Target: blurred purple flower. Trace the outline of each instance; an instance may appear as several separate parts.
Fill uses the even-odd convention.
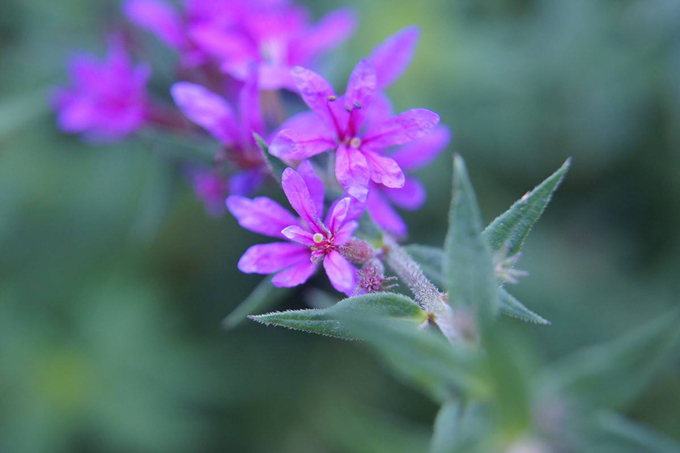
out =
[[[265,163],[253,137],[253,132],[263,135],[265,128],[259,101],[259,94],[256,82],[256,77],[253,73],[239,93],[239,115],[226,99],[202,86],[188,82],[177,82],[171,88],[171,94],[176,104],[187,118],[207,131],[223,145],[225,158],[241,171],[230,178],[229,190],[233,194],[248,194],[255,190],[264,178]]]
[[[228,195],[228,181],[224,176],[211,169],[197,168],[193,168],[187,172],[197,197],[202,201],[208,214],[214,216],[218,216],[223,214],[225,210],[225,201]]]
[[[61,130],[70,133],[80,133],[89,139],[107,141],[119,140],[142,127],[147,121],[149,112],[146,85],[151,73],[148,65],[133,66],[120,38],[116,37],[110,40],[108,57],[102,62],[90,55],[80,54],[72,58],[69,64],[69,69],[72,85],[67,88],[59,88],[53,98],[53,105],[58,114],[58,124]]]
[[[417,178],[406,175],[404,187],[395,189],[372,183],[366,203],[367,211],[376,224],[382,228],[399,236],[405,236],[408,232],[406,224],[398,213],[391,205],[410,211],[418,210],[424,203],[427,195],[425,187]],[[429,134],[396,150],[390,157],[396,161],[403,170],[407,172],[417,170],[431,163],[448,144],[450,140],[450,130],[445,126],[439,125]]]
[[[239,196],[230,196],[227,200],[227,207],[242,227],[257,233],[291,241],[255,245],[249,248],[239,261],[238,266],[242,272],[265,274],[278,273],[271,279],[275,286],[290,287],[299,285],[307,281],[316,270],[321,262],[334,288],[350,296],[357,284],[357,269],[340,253],[339,248],[347,243],[358,226],[357,220],[363,210],[363,205],[348,197],[341,198],[332,205],[324,222],[320,220],[323,211],[324,189],[323,184],[308,161],[304,161],[300,165],[297,172],[290,168],[285,169],[282,178],[282,187],[291,205],[301,218],[296,218],[276,202],[266,197],[251,199]]]
[[[286,122],[274,138],[269,149],[271,154],[286,160],[301,160],[329,150],[336,150],[336,176],[340,184],[352,197],[365,202],[369,188],[369,181],[392,188],[402,188],[405,182],[404,174],[396,161],[380,154],[386,148],[407,143],[427,135],[439,122],[439,115],[426,109],[411,109],[395,116],[391,115],[390,103],[385,96],[378,92],[377,72],[370,60],[364,58],[355,68],[350,76],[345,96],[337,97],[329,83],[321,76],[309,70],[299,67],[291,71],[302,98],[312,111],[299,114]],[[384,62],[379,74],[390,74],[388,62]]]
[[[307,10],[286,0],[246,0],[223,2],[211,0],[192,0],[185,2],[185,18],[165,2],[158,0],[128,0],[124,6],[125,13],[131,21],[155,34],[169,46],[181,52],[186,65],[196,65],[204,63],[211,58],[219,63],[223,71],[240,80],[245,80],[248,76],[250,65],[255,61],[259,67],[259,77],[258,86],[262,89],[295,88],[289,73],[292,66],[307,65],[320,54],[333,48],[353,34],[356,24],[356,18],[352,12],[342,9],[330,13],[315,24],[311,24]]]

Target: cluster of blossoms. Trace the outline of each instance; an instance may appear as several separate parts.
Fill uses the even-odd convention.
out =
[[[111,38],[109,58],[102,62],[88,56],[78,55],[71,63],[72,86],[58,90],[53,100],[60,126],[65,132],[78,133],[91,140],[120,140],[147,126],[184,135],[206,132],[220,146],[210,167],[188,163],[185,171],[210,214],[219,215],[227,208],[245,229],[286,241],[252,246],[241,258],[238,269],[247,273],[274,274],[273,285],[287,287],[302,284],[314,274],[321,262],[334,288],[348,295],[379,290],[385,280],[380,252],[353,236],[365,211],[379,228],[403,238],[408,232],[405,224],[395,207],[414,211],[422,206],[427,196],[422,182],[407,174],[430,163],[450,141],[449,129],[439,124],[439,115],[421,107],[395,114],[385,91],[410,64],[420,33],[411,26],[392,35],[358,63],[350,75],[344,95],[338,95],[326,79],[311,69],[317,57],[351,36],[357,22],[350,10],[336,10],[313,24],[306,9],[288,0],[185,0],[181,10],[161,0],[127,0],[122,10],[129,21],[154,35],[178,54],[178,81],[168,88],[175,107],[153,99],[146,90],[151,73],[148,63],[134,67],[128,51],[143,52],[134,34],[121,32]],[[248,198],[273,176],[277,177],[297,217],[267,197]],[[310,109],[286,119],[280,90],[294,92]],[[278,159],[288,166],[282,175],[274,175],[268,159]],[[324,185],[337,199],[330,204],[324,221]],[[320,159],[329,170],[319,177]]]

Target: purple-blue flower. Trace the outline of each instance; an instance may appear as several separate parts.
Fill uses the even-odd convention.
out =
[[[332,205],[324,221],[322,221],[324,193],[323,183],[317,176],[310,162],[304,161],[299,166],[297,171],[287,167],[282,176],[282,186],[290,204],[300,217],[297,218],[273,200],[265,197],[250,199],[240,196],[230,196],[227,200],[227,207],[242,227],[254,232],[289,241],[255,245],[249,248],[239,261],[238,268],[245,273],[276,274],[271,281],[275,286],[290,287],[302,284],[310,278],[321,262],[335,290],[351,295],[357,284],[357,270],[339,251],[351,238],[358,225],[357,221],[364,207],[349,197],[341,198]]]
[[[321,76],[307,69],[296,67],[292,74],[301,96],[313,112],[304,112],[292,118],[284,124],[274,138],[269,149],[272,154],[282,159],[293,161],[305,159],[323,152],[335,150],[335,173],[338,181],[348,194],[363,202],[367,199],[370,181],[391,188],[402,188],[406,182],[403,172],[395,160],[382,154],[385,149],[392,146],[405,144],[427,135],[439,122],[439,115],[427,109],[413,109],[392,116],[389,100],[379,91],[393,81],[409,62],[414,42],[417,38],[417,29],[409,28],[404,31],[395,44],[389,40],[374,52],[373,58],[360,61],[351,74],[345,95],[337,96],[328,82]]]
[[[253,137],[253,133],[264,135],[265,128],[259,101],[259,94],[256,82],[256,77],[253,73],[240,90],[238,102],[238,113],[226,99],[202,86],[188,82],[177,82],[171,88],[171,94],[176,104],[187,118],[207,131],[223,145],[223,153],[227,160],[241,171],[231,177],[229,183],[230,194],[250,194],[263,180],[264,161]]]
[[[289,73],[292,66],[308,65],[320,54],[333,48],[353,34],[356,24],[356,18],[352,12],[342,9],[330,13],[315,24],[311,23],[306,9],[289,1],[281,0],[243,0],[223,2],[208,0],[186,1],[184,17],[165,2],[158,0],[128,0],[124,7],[127,17],[136,24],[154,33],[167,44],[182,53],[184,62],[188,66],[203,64],[211,60],[217,61],[223,71],[240,80],[245,80],[248,76],[250,65],[254,62],[258,64],[259,74],[258,86],[263,89],[295,88]]]
[[[406,174],[404,187],[395,189],[372,183],[366,203],[366,210],[376,224],[385,230],[400,236],[405,236],[408,232],[407,225],[392,205],[396,206],[402,209],[411,211],[418,210],[424,203],[427,195],[425,187],[421,181],[414,177]],[[429,134],[398,149],[390,155],[406,173],[417,170],[431,163],[448,144],[450,140],[450,130],[445,126],[439,125]]]
[[[110,141],[121,139],[143,126],[148,120],[149,112],[146,85],[150,75],[149,65],[134,67],[120,39],[113,37],[110,41],[108,57],[102,62],[90,55],[80,54],[71,59],[69,66],[71,86],[58,89],[53,98],[53,106],[57,111],[59,128],[65,132],[83,134],[87,139]]]

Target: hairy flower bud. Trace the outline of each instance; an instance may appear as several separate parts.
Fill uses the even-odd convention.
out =
[[[375,253],[373,248],[366,241],[356,238],[351,238],[347,243],[339,248],[341,255],[351,262],[357,264],[365,264],[374,258]]]

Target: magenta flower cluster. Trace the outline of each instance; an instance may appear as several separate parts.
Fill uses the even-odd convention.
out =
[[[354,236],[364,211],[381,228],[401,238],[409,232],[397,209],[418,210],[426,200],[425,186],[409,173],[431,163],[450,141],[450,133],[436,113],[421,107],[395,113],[385,90],[409,67],[419,38],[419,29],[411,26],[392,35],[358,63],[350,74],[344,94],[340,95],[322,75],[312,69],[318,56],[334,48],[353,34],[357,21],[351,10],[339,9],[314,22],[306,9],[290,0],[185,0],[180,9],[163,0],[127,0],[123,7],[124,16],[137,28],[150,32],[177,54],[178,81],[168,88],[174,107],[151,96],[146,88],[151,74],[148,64],[133,65],[130,54],[144,54],[143,35],[123,29],[110,39],[109,56],[103,63],[87,55],[76,56],[70,66],[71,86],[57,90],[52,100],[61,130],[95,140],[120,140],[146,127],[189,137],[202,133],[212,138],[219,148],[210,167],[187,161],[183,172],[211,215],[220,215],[227,208],[245,229],[280,240],[250,247],[239,261],[238,268],[245,273],[273,274],[272,284],[286,288],[304,283],[322,266],[335,289],[349,295],[377,289],[382,281],[379,251]],[[297,217],[268,197],[247,198],[273,176],[269,159],[278,159],[289,167],[279,176],[283,190]],[[286,119],[286,106],[280,90],[294,92],[309,109]],[[324,186],[338,198],[325,210]],[[259,136],[269,147],[263,151]]]

